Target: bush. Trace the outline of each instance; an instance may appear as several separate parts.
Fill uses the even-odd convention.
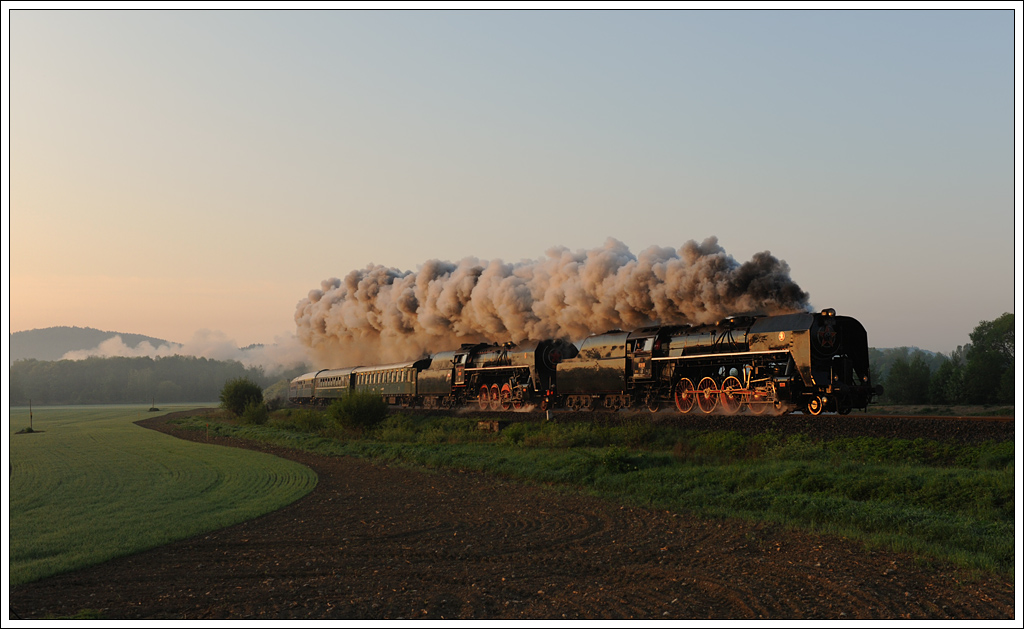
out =
[[[368,393],[352,393],[332,403],[328,410],[328,415],[343,428],[364,429],[376,427],[387,417],[388,406],[378,394]]]
[[[261,425],[266,424],[269,418],[269,411],[266,404],[261,401],[251,401],[242,412],[241,417],[244,423],[256,425]]]
[[[309,409],[286,409],[276,415],[272,420],[272,424],[276,427],[286,430],[311,434],[317,434],[326,426],[327,420],[325,414],[321,411]]]
[[[221,405],[235,416],[241,416],[249,405],[254,402],[263,405],[263,394],[262,389],[256,382],[244,377],[229,380],[221,390],[220,397]]]

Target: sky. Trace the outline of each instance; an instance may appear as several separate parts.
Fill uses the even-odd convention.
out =
[[[864,323],[873,347],[913,346],[948,353],[964,343],[977,323],[1014,311],[1020,298],[1020,111],[1020,15],[1001,2],[978,11],[696,11],[121,11],[23,10],[14,2],[3,26],[8,34],[5,227],[9,332],[66,325],[142,334],[180,343],[212,335],[240,346],[294,339],[296,305],[322,282],[374,264],[414,271],[429,260],[535,260],[554,247],[590,251],[615,238],[636,254],[652,246],[677,248],[712,237],[741,264],[763,250],[784,261],[815,309],[833,308]]]

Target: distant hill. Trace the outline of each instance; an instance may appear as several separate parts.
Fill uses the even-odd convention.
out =
[[[165,340],[141,335],[99,330],[97,329],[61,326],[17,332],[9,335],[10,360],[33,359],[49,361],[60,360],[67,352],[94,349],[101,343],[118,335],[126,345],[133,348],[146,341],[155,347],[170,344]]]

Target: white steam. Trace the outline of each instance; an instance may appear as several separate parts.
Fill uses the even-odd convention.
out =
[[[575,340],[614,328],[629,329],[654,324],[708,323],[729,315],[749,313],[776,314],[807,310],[809,296],[789,278],[789,266],[766,251],[741,264],[721,248],[714,236],[699,244],[691,240],[677,250],[652,246],[635,257],[624,244],[610,237],[602,248],[573,252],[563,247],[551,248],[543,259],[513,263],[467,258],[458,263],[435,260],[426,262],[415,272],[374,265],[350,272],[344,279],[327,279],[296,306],[297,338],[313,351],[320,365],[334,367],[408,360],[433,352],[452,349],[465,342],[519,342],[527,339],[566,338]]]

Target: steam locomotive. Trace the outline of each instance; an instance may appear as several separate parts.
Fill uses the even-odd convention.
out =
[[[322,370],[297,377],[289,384],[289,400],[298,404],[324,404],[353,392],[373,392],[392,405],[450,408],[475,403],[482,410],[519,409],[525,406],[578,410],[636,408],[642,405],[653,412],[673,403],[678,411],[728,414],[802,411],[813,416],[827,411],[846,415],[854,408],[864,409],[883,389],[871,383],[866,329],[854,318],[837,315],[832,308],[816,313],[729,317],[713,324],[645,327],[631,331],[614,330],[586,338],[580,347],[561,339],[500,344],[471,344],[413,361],[388,365]]]

